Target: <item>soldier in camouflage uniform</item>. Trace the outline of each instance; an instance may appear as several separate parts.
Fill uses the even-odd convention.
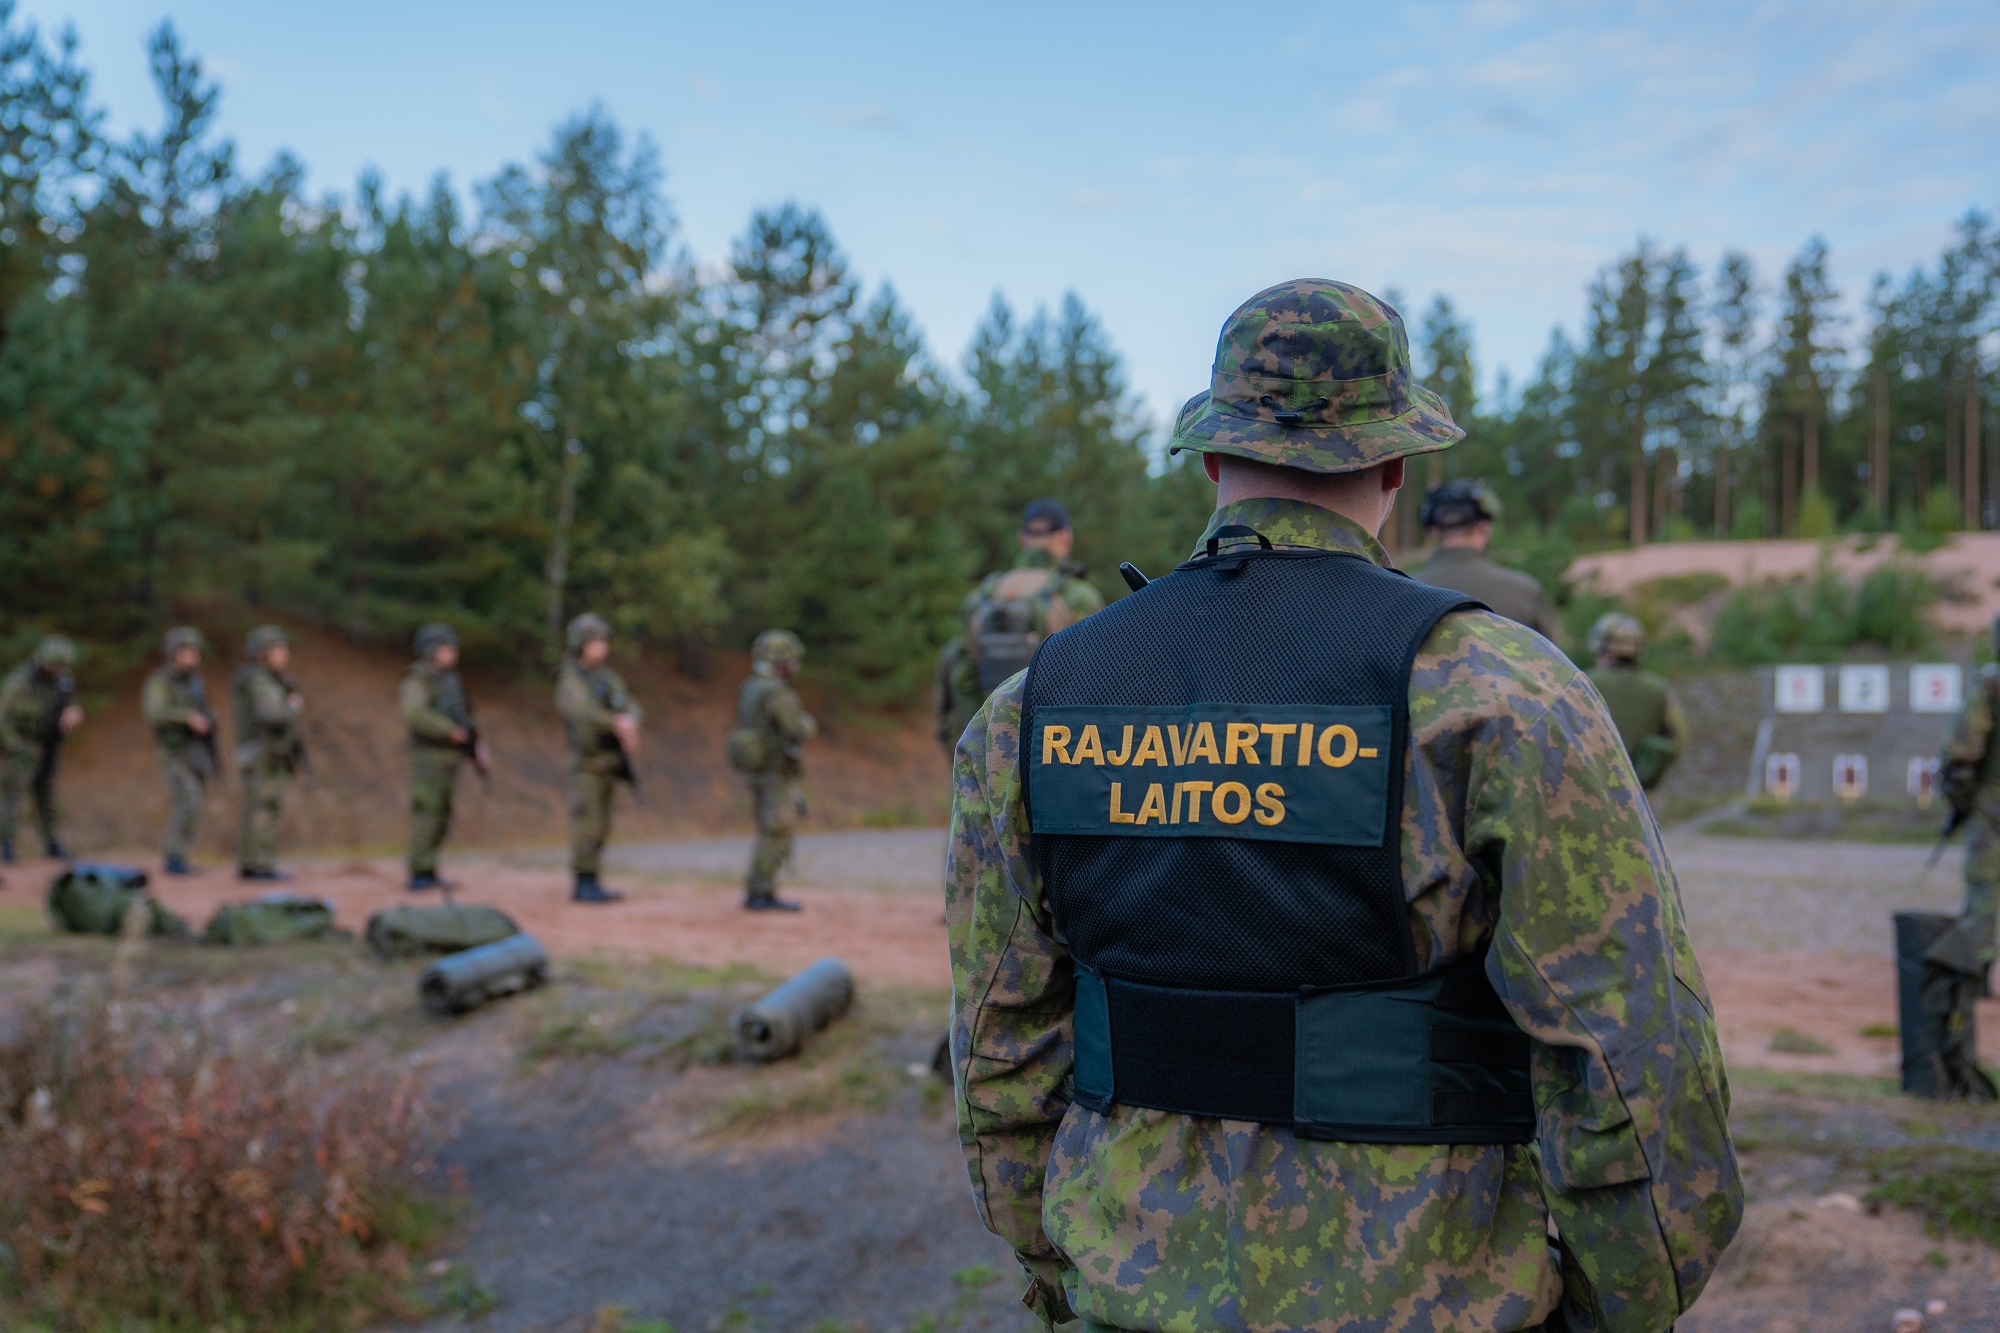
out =
[[[0,863],[13,861],[17,815],[24,798],[33,795],[39,832],[47,854],[52,857],[69,856],[59,837],[59,812],[55,797],[55,778],[60,745],[83,718],[82,708],[74,702],[73,668],[76,650],[68,639],[52,635],[41,640],[30,659],[14,668],[0,683]]]
[[[1669,862],[1616,730],[1584,677],[1543,638],[1514,622],[1394,576],[1376,537],[1411,455],[1445,448],[1460,436],[1441,398],[1411,383],[1407,339],[1396,311],[1347,284],[1297,280],[1253,297],[1224,326],[1210,389],[1181,410],[1172,446],[1203,451],[1220,503],[1191,563],[1042,644],[1033,667],[993,693],[958,744],[947,881],[957,1121],[982,1219],[1013,1246],[1031,1281],[1025,1301],[1051,1325],[1079,1314],[1089,1329],[1485,1330],[1667,1330],[1698,1295],[1739,1223],[1742,1205],[1720,1048]],[[1352,615],[1264,592],[1306,578],[1367,593],[1395,617]],[[1347,987],[1314,972],[1366,946],[1385,951],[1389,978]],[[1179,681],[1235,675],[1224,702],[1186,706]],[[1336,704],[1344,690],[1385,690],[1365,709],[1298,703],[1299,678]],[[1283,715],[1258,697],[1280,698],[1299,721],[1230,722],[1223,753],[1206,716]],[[1185,954],[1208,980],[1198,989],[1139,964]],[[1147,783],[1152,764],[1249,782]],[[1212,1115],[1195,1105],[1256,1095],[1263,1111]],[[1264,978],[1266,949],[1301,962],[1302,975]],[[1186,604],[1214,612],[1182,626],[1159,611]]]
[[[790,859],[796,822],[805,813],[805,797],[798,783],[802,774],[800,747],[817,733],[817,721],[805,709],[793,685],[802,667],[803,645],[796,635],[784,630],[769,630],[759,635],[753,646],[753,669],[740,690],[736,726],[728,741],[729,760],[748,780],[757,830],[746,880],[745,909],[755,911],[798,911],[799,904],[776,896],[776,875]]]
[[[570,621],[566,639],[568,652],[559,672],[554,699],[565,726],[570,751],[571,793],[573,901],[587,903],[610,903],[623,897],[603,887],[599,880],[602,849],[608,837],[617,782],[637,783],[633,763],[640,744],[639,727],[643,714],[620,676],[608,666],[611,627],[601,617],[587,612]]]
[[[165,873],[178,876],[192,873],[188,858],[196,836],[207,784],[219,775],[215,719],[199,669],[206,644],[198,629],[184,626],[169,630],[164,639],[165,662],[146,677],[141,694],[143,716],[155,735],[156,750],[169,793],[170,811],[163,858]]]
[[[1935,1082],[1939,1093],[1992,1101],[1996,1091],[1993,1080],[1980,1066],[1974,1046],[1973,1007],[1996,955],[1996,917],[2000,917],[2000,744],[1996,744],[1996,722],[2000,720],[2000,673],[1990,664],[1982,670],[1941,754],[1942,789],[1956,822],[1966,826],[1964,907],[1955,924],[1927,949],[1924,960],[1923,1005],[1942,1031]],[[1992,626],[1995,645],[2000,648],[2000,618]]]
[[[408,862],[410,891],[439,888],[438,855],[450,827],[456,785],[462,761],[470,758],[483,773],[489,764],[485,744],[480,737],[463,683],[456,670],[459,652],[458,635],[448,626],[434,622],[420,628],[415,637],[416,660],[407,671],[399,690],[399,707],[411,738],[411,835]]]
[[[1429,561],[1411,575],[1429,585],[1460,591],[1485,603],[1492,611],[1529,627],[1553,642],[1558,636],[1556,614],[1539,582],[1527,574],[1499,564],[1487,554],[1495,521],[1500,517],[1500,502],[1490,486],[1483,480],[1455,479],[1429,489],[1420,507],[1420,520],[1438,543]]]
[[[307,763],[301,720],[304,700],[298,684],[288,673],[290,653],[288,636],[274,624],[254,628],[246,638],[245,659],[231,679],[237,766],[241,792],[239,875],[244,880],[271,881],[289,878],[276,867],[276,847],[285,791],[293,774]]]
[[[1105,600],[1071,556],[1075,537],[1067,509],[1054,499],[1032,501],[1023,513],[1018,536],[1020,551],[1012,569],[989,574],[965,600],[960,617],[960,634],[941,649],[934,678],[939,739],[949,757],[975,711],[995,686],[1023,666],[1039,640],[1103,607]]]
[[[1650,791],[1661,782],[1686,745],[1689,735],[1686,716],[1665,680],[1638,667],[1646,646],[1644,628],[1635,617],[1612,611],[1598,618],[1589,632],[1587,644],[1595,665],[1587,675],[1601,696],[1644,788]]]

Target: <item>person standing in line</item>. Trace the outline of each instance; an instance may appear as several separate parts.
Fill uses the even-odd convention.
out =
[[[25,798],[33,797],[38,830],[47,856],[65,859],[70,855],[59,835],[60,814],[55,791],[57,764],[62,744],[84,718],[83,709],[75,702],[73,671],[76,654],[72,641],[56,634],[42,638],[27,662],[20,663],[0,681],[0,863],[14,860],[17,815]]]
[[[239,878],[252,881],[279,881],[290,877],[276,867],[277,845],[285,792],[293,775],[307,764],[301,720],[305,699],[296,680],[288,674],[291,661],[289,639],[281,627],[267,624],[252,630],[245,640],[245,659],[232,676],[232,697],[241,804]]]
[[[571,859],[574,902],[600,904],[619,901],[623,895],[605,888],[599,880],[603,848],[609,835],[617,783],[638,784],[633,764],[639,750],[642,713],[621,677],[608,664],[611,645],[611,626],[597,614],[584,613],[571,620],[566,635],[567,652],[556,681],[555,704],[565,726],[569,748],[571,779]]]
[[[746,880],[745,910],[797,912],[798,903],[776,896],[776,876],[791,858],[795,826],[807,807],[799,780],[802,775],[801,746],[818,733],[816,720],[806,711],[794,685],[803,664],[803,645],[797,636],[786,630],[766,630],[754,642],[752,672],[740,689],[736,727],[728,741],[728,758],[749,783],[756,833]]]
[[[1595,664],[1588,674],[1604,702],[1644,788],[1650,793],[1664,778],[1689,741],[1687,718],[1664,679],[1639,667],[1646,643],[1644,628],[1636,618],[1624,613],[1608,612],[1593,624],[1586,644]]]
[[[1490,610],[1529,627],[1554,643],[1560,630],[1554,609],[1540,583],[1528,574],[1501,565],[1488,554],[1494,525],[1501,512],[1500,500],[1486,481],[1473,479],[1454,479],[1429,489],[1418,512],[1421,524],[1435,537],[1436,549],[1423,568],[1411,571],[1412,577],[1434,586],[1462,592],[1483,602]]]
[[[142,712],[156,740],[156,750],[169,793],[169,816],[163,853],[163,869],[168,875],[183,876],[193,873],[189,859],[198,831],[208,783],[221,776],[217,756],[216,722],[200,669],[206,645],[200,631],[187,625],[168,630],[163,645],[165,661],[147,676],[141,691]]]
[[[464,685],[457,671],[460,647],[455,630],[441,623],[429,623],[418,629],[414,643],[416,657],[399,688],[399,707],[411,740],[411,834],[408,858],[409,888],[412,892],[439,888],[443,883],[438,874],[439,855],[451,823],[457,781],[462,763],[469,758],[483,774],[490,765],[485,742],[481,740]]]

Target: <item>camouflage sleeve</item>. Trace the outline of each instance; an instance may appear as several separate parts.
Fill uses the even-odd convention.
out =
[[[1954,810],[1970,810],[1976,797],[1980,773],[1994,729],[1996,681],[1993,675],[1982,675],[1968,698],[1940,755],[1944,794]]]
[[[1727,1087],[1712,1014],[1682,916],[1676,884],[1648,806],[1612,722],[1582,676],[1569,668],[1565,685],[1472,757],[1465,832],[1467,855],[1498,870],[1502,890],[1488,968],[1510,1011],[1533,1042],[1532,1070],[1544,1195],[1561,1240],[1568,1297],[1604,1333],[1662,1329],[1699,1294],[1742,1217],[1742,1187],[1727,1126]]]
[[[251,719],[262,729],[275,732],[288,728],[295,719],[297,710],[293,706],[289,692],[279,680],[267,673],[259,673],[248,682],[247,690]]]
[[[30,693],[24,686],[24,673],[17,669],[0,680],[0,748],[11,750],[39,748],[40,741]]]
[[[600,705],[592,693],[588,682],[580,671],[568,668],[559,674],[555,695],[556,708],[561,717],[578,733],[597,735],[608,734],[617,713]]]
[[[1061,595],[1075,620],[1079,620],[1104,607],[1106,601],[1098,588],[1087,579],[1073,577],[1066,579]]]
[[[399,691],[399,705],[402,716],[412,734],[423,739],[440,743],[449,743],[456,724],[451,718],[433,706],[433,697],[424,680],[412,672],[404,678]]]
[[[174,706],[170,684],[159,672],[148,676],[142,688],[142,713],[147,724],[155,728],[173,725],[187,725],[196,714],[195,710]]]
[[[798,693],[789,687],[772,690],[766,701],[765,712],[773,726],[789,745],[797,745],[815,736],[818,730],[816,719],[805,709]]]
[[[1686,714],[1676,695],[1669,689],[1666,695],[1666,702],[1661,734],[1673,747],[1673,752],[1677,755],[1686,748],[1691,735]]]
[[[1068,1265],[1042,1228],[1042,1191],[1055,1131],[1069,1105],[1063,1091],[1072,1066],[1073,973],[1066,950],[1056,939],[1031,858],[1017,767],[1022,676],[1017,674],[986,702],[960,739],[954,762],[954,800],[946,873],[947,921],[954,990],[951,1042],[958,1130],[980,1216],[989,1229],[1010,1243],[1031,1280],[1031,1301],[1067,1316],[1059,1278]]]

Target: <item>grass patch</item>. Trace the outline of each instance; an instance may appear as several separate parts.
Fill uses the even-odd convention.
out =
[[[1773,1053],[1814,1056],[1836,1054],[1835,1048],[1818,1038],[1785,1026],[1774,1033],[1768,1048]]]
[[[1796,1096],[1842,1100],[1881,1100],[1899,1096],[1898,1080],[1893,1076],[1878,1077],[1838,1073],[1786,1071],[1747,1066],[1739,1068],[1733,1066],[1729,1072],[1730,1081],[1735,1088]]]
[[[1865,1153],[1864,1165],[1874,1185],[1866,1199],[1920,1211],[1931,1234],[1979,1240],[1991,1245],[2000,1245],[2000,1153],[1947,1144],[1921,1144],[1876,1149]]]
[[[904,828],[924,826],[932,822],[914,803],[903,802],[895,804],[868,808],[861,815],[861,825],[868,828]]]
[[[1870,1023],[1857,1030],[1857,1035],[1868,1039],[1897,1038],[1900,1034],[1898,1025],[1890,1023]]]

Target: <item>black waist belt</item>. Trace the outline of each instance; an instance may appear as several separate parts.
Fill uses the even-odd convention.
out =
[[[1102,1112],[1115,1103],[1192,1115],[1287,1125],[1304,1137],[1371,1143],[1486,1144],[1530,1142],[1536,1129],[1529,1079],[1529,1042],[1502,1006],[1477,956],[1412,978],[1360,986],[1303,989],[1296,993],[1230,992],[1168,988],[1107,977],[1078,967],[1075,1013],[1075,1079],[1078,1103]]]

